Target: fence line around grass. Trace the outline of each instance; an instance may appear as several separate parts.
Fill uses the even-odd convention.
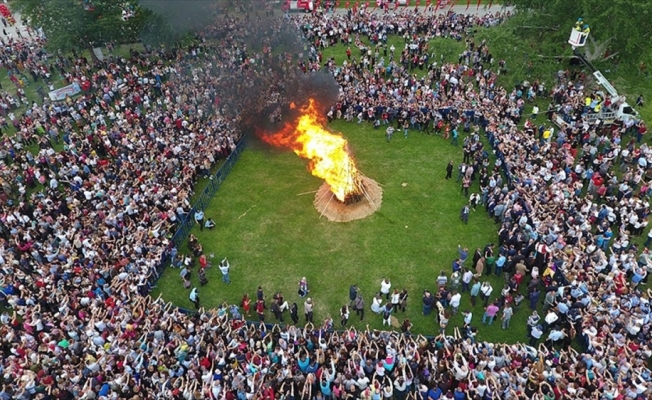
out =
[[[182,219],[181,217],[179,226],[171,238],[171,243],[162,256],[160,262],[156,268],[157,272],[150,283],[153,287],[162,274],[165,267],[169,261],[169,250],[174,247],[179,250],[188,236],[195,222],[193,214],[197,211],[204,211],[232,169],[245,147],[247,134],[245,134],[240,140],[233,151],[229,155],[219,169],[211,176],[208,184],[205,188],[188,213]],[[185,312],[188,310],[180,309]]]

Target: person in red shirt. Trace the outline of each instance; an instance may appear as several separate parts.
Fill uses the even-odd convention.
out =
[[[647,128],[644,122],[642,121],[640,121],[637,127],[637,142],[640,143],[647,132]]]
[[[264,301],[262,300],[257,300],[255,307],[257,313],[260,321],[263,322],[264,322],[265,317],[264,312]]]

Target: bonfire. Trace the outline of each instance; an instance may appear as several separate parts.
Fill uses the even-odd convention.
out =
[[[378,209],[382,198],[382,190],[376,182],[360,173],[346,139],[341,134],[330,132],[325,128],[326,120],[317,110],[316,102],[311,98],[307,105],[298,109],[299,113],[297,119],[286,122],[281,130],[273,134],[261,135],[264,141],[275,146],[291,149],[299,156],[309,160],[308,169],[313,175],[324,180],[324,184],[317,190],[315,198],[315,206],[322,216],[326,216],[330,220],[343,222],[366,217]],[[291,108],[296,109],[295,105],[291,103]]]

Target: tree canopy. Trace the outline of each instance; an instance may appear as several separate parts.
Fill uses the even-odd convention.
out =
[[[511,0],[517,11],[528,16],[528,21],[533,25],[551,28],[545,31],[544,40],[566,41],[573,26],[578,18],[583,18],[584,22],[589,24],[591,31],[590,36],[599,44],[609,43],[604,47],[612,55],[617,54],[621,60],[629,62],[648,62],[652,60],[652,50],[650,46],[652,39],[652,1],[632,0]],[[538,33],[531,30],[524,30],[523,34],[533,34]]]
[[[120,1],[110,0],[15,0],[12,4],[32,26],[43,29],[50,47],[66,51],[78,48],[88,48],[104,44],[108,42],[127,43],[137,41],[141,32],[152,14],[149,10],[141,8],[135,0]]]

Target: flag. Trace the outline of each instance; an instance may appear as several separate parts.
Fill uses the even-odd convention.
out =
[[[469,9],[471,1],[472,0],[467,0],[467,5],[465,11]]]
[[[488,8],[491,8],[493,3],[493,0],[489,0],[489,3]]]
[[[436,0],[435,10],[435,14],[437,12],[440,7],[441,3],[441,0]]]
[[[482,2],[482,0],[478,0],[477,7],[477,9],[479,9]]]
[[[345,9],[349,9],[350,3],[348,0],[345,4]]]
[[[451,9],[455,6],[456,0],[450,0],[450,9],[453,10]]]

